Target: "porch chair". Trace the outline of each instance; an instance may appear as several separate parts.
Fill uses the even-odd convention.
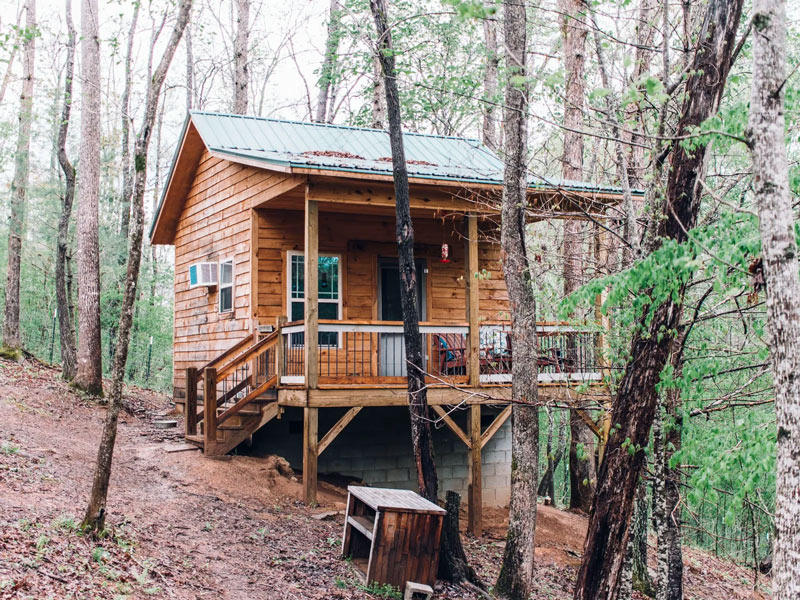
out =
[[[456,333],[450,333],[446,334],[433,334],[435,364],[438,368],[437,375],[454,375],[466,373],[466,358],[465,335]]]

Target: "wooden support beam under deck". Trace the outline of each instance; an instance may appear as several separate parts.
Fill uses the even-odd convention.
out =
[[[439,405],[431,405],[431,407],[444,422],[453,433],[470,449],[471,445],[470,439],[464,431],[455,423],[446,410]]]
[[[468,469],[469,473],[468,490],[468,518],[467,529],[474,536],[480,536],[482,532],[482,454],[481,431],[481,405],[473,405],[469,407],[468,427],[471,445],[468,451]]]
[[[494,420],[480,437],[480,445],[482,449],[485,446],[497,432],[511,415],[512,411],[512,405],[509,405],[504,408],[502,412],[497,415]]]
[[[305,353],[305,380],[307,388],[314,389],[318,387],[319,356],[318,337],[319,320],[318,305],[318,271],[319,213],[317,201],[309,199],[310,186],[306,185],[305,214],[304,274],[304,288],[305,304],[304,311],[305,333],[304,337]]]
[[[307,505],[315,505],[317,502],[317,484],[318,438],[318,408],[304,407],[303,450],[303,481],[304,503]]]
[[[362,409],[362,407],[355,407],[346,412],[331,428],[323,437],[318,444],[317,456],[321,455],[324,451],[336,438],[355,417]]]

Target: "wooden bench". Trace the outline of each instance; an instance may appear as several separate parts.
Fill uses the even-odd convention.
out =
[[[357,568],[362,572],[366,584],[389,584],[403,590],[407,581],[433,586],[436,580],[441,535],[445,510],[423,498],[413,491],[355,486],[349,486],[347,508],[342,547],[342,558],[350,557]]]

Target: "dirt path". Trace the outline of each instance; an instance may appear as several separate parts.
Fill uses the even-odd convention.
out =
[[[74,531],[86,501],[105,409],[75,394],[52,370],[31,362],[20,365],[0,360],[0,598],[115,598],[344,599],[377,597],[361,589],[350,563],[339,559],[342,516],[320,521],[312,515],[345,508],[343,490],[327,484],[321,485],[321,508],[309,510],[300,503],[301,485],[279,460],[236,456],[229,460],[206,460],[196,451],[167,452],[183,446],[178,430],[156,430],[151,421],[167,412],[166,399],[148,391],[132,390],[121,419],[106,521],[114,535],[96,542]],[[542,506],[537,543],[537,598],[568,599],[585,531],[585,518]],[[505,516],[501,510],[486,514],[487,530],[485,538],[464,538],[469,556],[487,582],[495,581],[503,546]],[[687,579],[700,595],[690,597],[732,600],[754,597],[744,584],[742,570],[727,568],[713,580],[694,576],[691,568]],[[441,585],[437,598],[470,599],[474,595]],[[704,560],[701,565],[706,575],[719,566]]]

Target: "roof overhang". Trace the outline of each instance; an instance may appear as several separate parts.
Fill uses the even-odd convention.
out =
[[[191,121],[191,116],[187,115],[162,193],[150,230],[150,244],[173,244],[176,227],[188,192],[201,157],[205,149],[205,145],[198,131]]]
[[[159,204],[150,229],[150,244],[172,244],[181,212],[203,153],[207,151],[212,157],[255,168],[295,175],[304,180],[309,177],[355,179],[379,182],[393,182],[393,175],[389,173],[354,167],[341,168],[315,167],[308,164],[259,156],[226,148],[210,146],[204,141],[190,114],[186,118]],[[584,184],[572,186],[565,182],[549,182],[543,177],[540,182],[529,183],[528,192],[532,218],[570,218],[593,217],[603,212],[605,206],[618,203],[623,197],[622,192],[599,186],[593,188]],[[497,182],[475,177],[444,178],[411,174],[408,182],[413,185],[442,187],[455,195],[461,195],[463,191],[493,199],[492,204],[498,207],[503,185]],[[499,208],[492,209],[488,202],[484,212],[497,212]],[[633,195],[642,195],[641,191],[635,190]]]

